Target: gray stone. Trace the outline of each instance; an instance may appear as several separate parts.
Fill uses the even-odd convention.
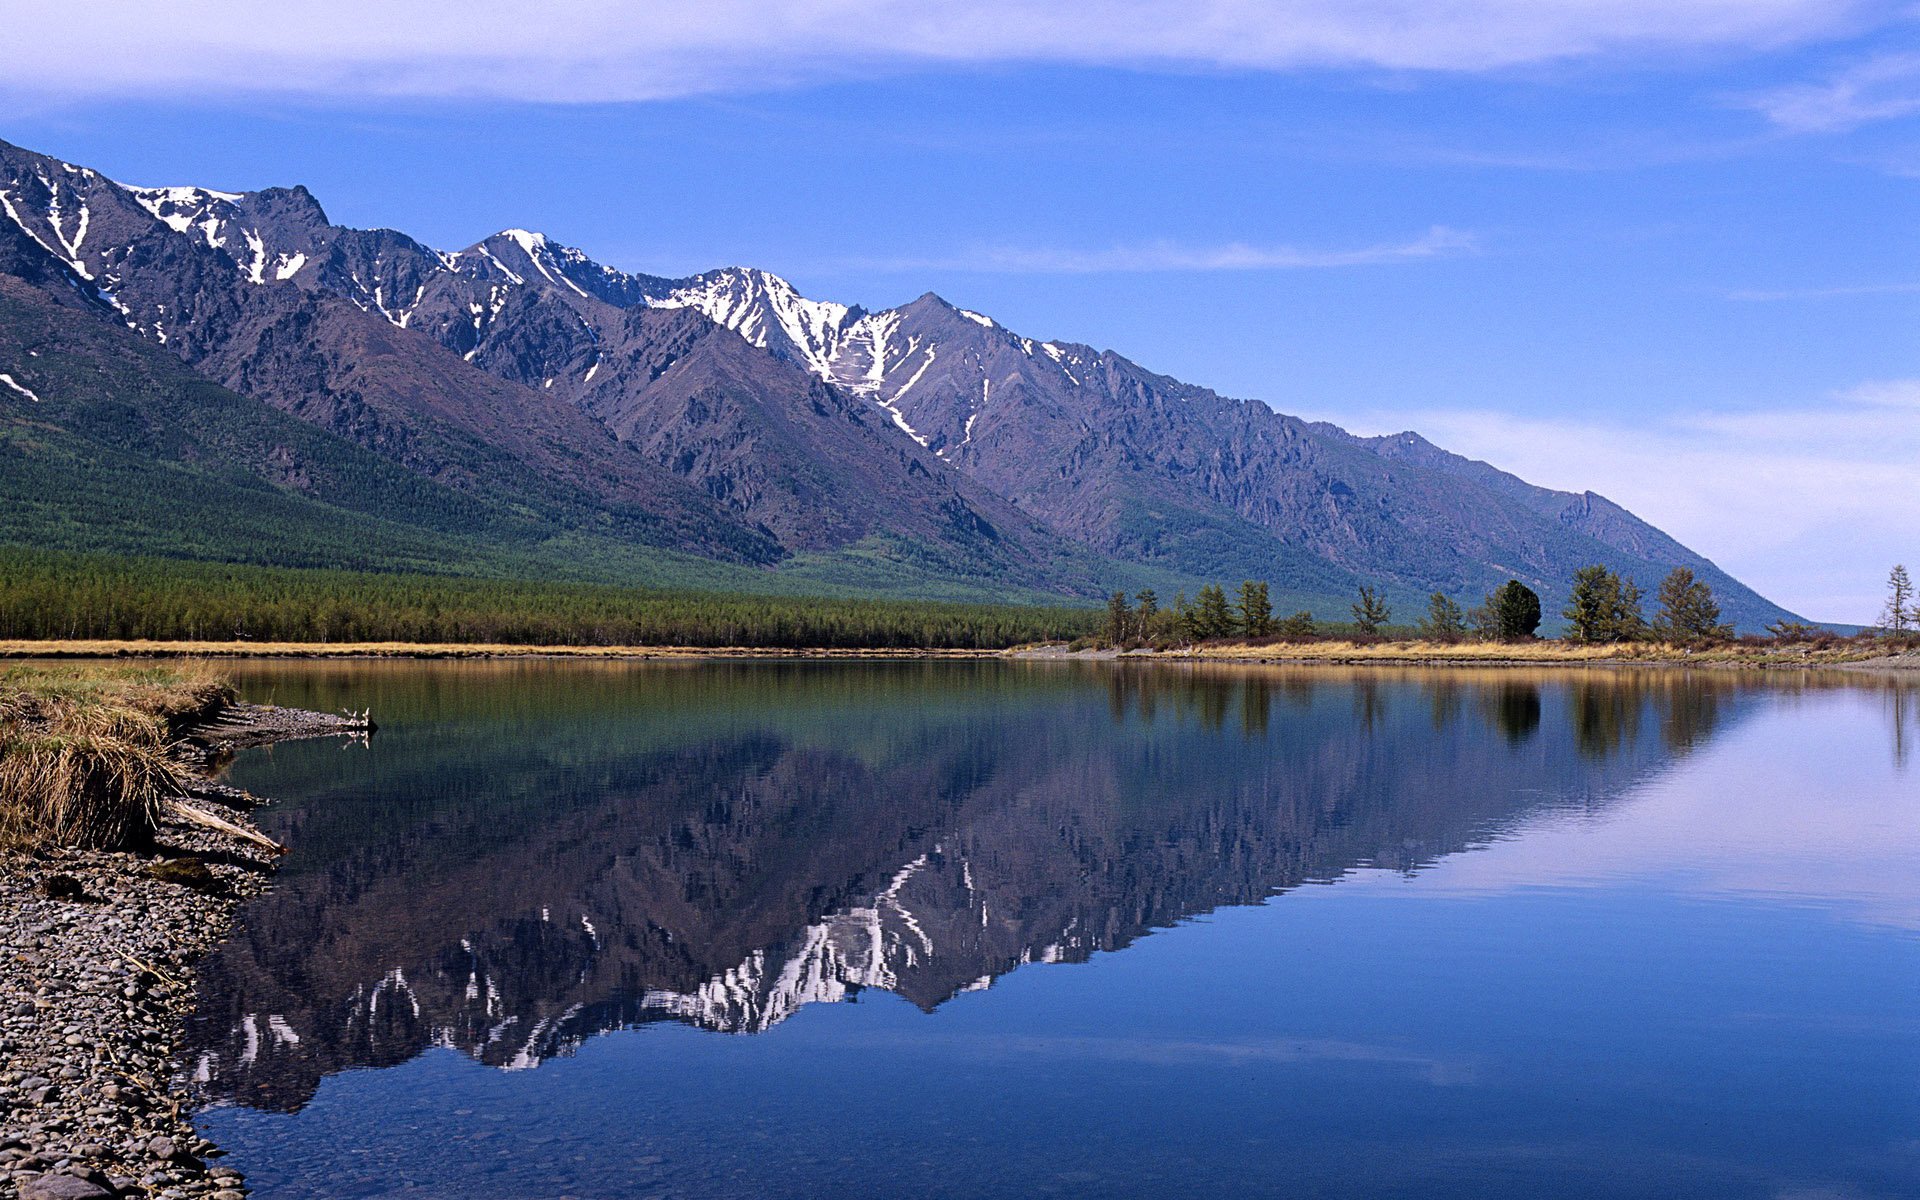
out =
[[[112,1194],[102,1186],[72,1175],[43,1175],[22,1185],[20,1189],[20,1200],[111,1200]]]

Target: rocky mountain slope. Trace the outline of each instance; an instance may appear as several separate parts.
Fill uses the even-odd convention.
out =
[[[880,313],[808,298],[766,271],[731,268],[680,280],[624,273],[528,230],[507,230],[458,252],[439,252],[395,231],[336,227],[303,187],[245,193],[123,186],[91,171],[0,143],[0,275],[172,353],[197,375],[319,427],[437,485],[527,511],[558,530],[822,579],[873,570],[877,586],[922,588],[939,579],[978,589],[1094,595],[1109,587],[1260,578],[1274,582],[1277,601],[1337,616],[1360,583],[1380,585],[1403,607],[1435,589],[1471,601],[1511,575],[1555,601],[1575,567],[1601,561],[1647,582],[1686,564],[1715,586],[1732,618],[1751,628],[1787,614],[1604,497],[1551,492],[1411,436],[1367,440],[1153,373],[1108,350],[1028,338],[930,294]],[[32,362],[0,363],[17,380],[34,376]]]

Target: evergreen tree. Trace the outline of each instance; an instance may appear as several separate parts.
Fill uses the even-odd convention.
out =
[[[1218,638],[1230,636],[1234,630],[1234,620],[1222,586],[1215,584],[1203,586],[1199,594],[1196,626],[1200,638]]]
[[[878,648],[921,646],[999,648],[1024,642],[1082,637],[1099,631],[1105,614],[1099,610],[688,592],[477,577],[409,575],[59,554],[0,545],[0,638],[150,638],[155,640],[485,642],[536,645],[653,645]]]
[[[1568,606],[1562,613],[1568,624],[1566,640],[1578,642],[1599,642],[1605,640],[1611,617],[1611,596],[1617,594],[1617,576],[1600,564],[1579,569],[1574,575]]]
[[[1174,629],[1178,636],[1189,643],[1199,638],[1197,610],[1188,599],[1184,591],[1177,593],[1171,610]]]
[[[1270,635],[1273,629],[1272,613],[1267,583],[1248,580],[1239,585],[1238,600],[1241,628],[1248,637],[1262,637]]]
[[[1681,644],[1709,640],[1730,638],[1733,633],[1731,626],[1720,622],[1720,610],[1708,584],[1696,578],[1691,570],[1685,567],[1676,567],[1662,582],[1657,595],[1660,607],[1653,623],[1653,630],[1661,639]]]
[[[1362,634],[1370,636],[1377,634],[1382,626],[1390,619],[1391,610],[1370,587],[1362,586],[1359,591],[1359,599],[1351,606],[1354,622]]]
[[[1818,626],[1801,622],[1791,621],[1783,618],[1767,625],[1767,634],[1778,642],[1806,642],[1827,634],[1826,630]]]
[[[1904,565],[1895,565],[1888,578],[1889,599],[1882,615],[1882,627],[1892,633],[1903,633],[1920,621],[1920,611],[1911,606],[1914,595],[1914,587]]]
[[[1567,639],[1575,642],[1600,643],[1634,640],[1645,634],[1645,621],[1641,609],[1641,592],[1631,579],[1624,579],[1602,565],[1593,565],[1576,571],[1568,607],[1563,613],[1568,623]]]
[[[1317,625],[1310,611],[1302,610],[1278,622],[1276,632],[1283,638],[1295,640],[1311,639],[1317,635]]]
[[[1456,642],[1466,634],[1466,619],[1460,605],[1441,592],[1435,592],[1430,597],[1428,613],[1420,624],[1420,635],[1429,640],[1443,642]]]
[[[1118,647],[1130,637],[1131,612],[1126,594],[1121,591],[1115,591],[1110,597],[1104,631],[1106,639],[1110,645]]]
[[[1486,607],[1491,617],[1492,635],[1496,641],[1517,641],[1533,637],[1541,623],[1542,611],[1539,595],[1516,579],[1511,579],[1487,598]]]
[[[1610,632],[1613,641],[1630,641],[1642,639],[1647,635],[1648,629],[1642,606],[1643,591],[1630,576],[1619,580],[1613,623]]]
[[[1151,588],[1144,588],[1136,594],[1135,599],[1138,605],[1138,614],[1143,628],[1157,616],[1160,611],[1156,592]]]

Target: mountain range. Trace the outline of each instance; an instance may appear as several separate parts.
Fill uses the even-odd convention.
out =
[[[538,233],[508,229],[457,252],[435,250],[399,232],[338,227],[304,187],[242,192],[123,185],[96,171],[0,143],[0,498],[0,539],[40,547],[297,565],[512,574],[750,589],[1038,599],[1251,578],[1272,581],[1276,604],[1338,619],[1360,584],[1380,586],[1405,618],[1434,590],[1471,602],[1512,576],[1537,589],[1555,613],[1575,568],[1600,562],[1649,584],[1682,565],[1712,584],[1730,619],[1748,630],[1792,615],[1604,496],[1550,491],[1406,433],[1369,439],[1154,373],[1107,349],[1027,337],[930,293],[882,312],[811,299],[769,272],[734,267],[680,279],[623,273]]]

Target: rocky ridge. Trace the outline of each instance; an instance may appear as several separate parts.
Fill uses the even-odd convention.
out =
[[[338,227],[303,187],[244,192],[123,186],[92,170],[0,144],[0,275],[63,296],[175,354],[207,378],[346,438],[423,477],[479,498],[501,497],[557,528],[762,568],[839,554],[821,578],[875,580],[875,569],[950,583],[1088,596],[1150,583],[1172,590],[1210,580],[1268,579],[1280,603],[1338,616],[1361,583],[1382,588],[1404,613],[1437,590],[1469,604],[1511,577],[1532,586],[1557,612],[1574,569],[1599,562],[1648,586],[1679,565],[1712,584],[1728,617],[1748,631],[1791,616],[1690,549],[1597,493],[1550,491],[1406,433],[1369,439],[1153,372],[1108,349],[1026,336],[932,294],[879,312],[806,296],[777,274],[738,266],[677,279],[619,271],[538,232],[509,228],[456,252],[435,250],[399,232]],[[35,396],[46,381],[32,360],[0,366]]]

